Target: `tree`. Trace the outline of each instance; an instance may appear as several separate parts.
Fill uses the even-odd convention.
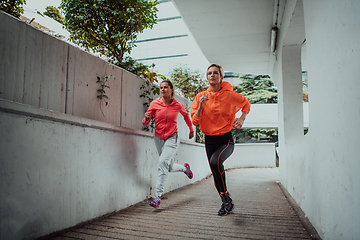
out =
[[[50,17],[51,18],[52,18],[58,22],[62,24],[64,23],[64,19],[60,14],[60,12],[56,7],[52,6],[48,6],[47,5],[46,10],[43,14]]]
[[[174,69],[169,73],[170,75],[170,79],[173,83],[177,93],[192,101],[193,101],[195,97],[198,93],[207,89],[208,87],[208,83],[207,81],[202,79],[201,76],[202,74],[198,71],[196,70],[194,71],[187,67],[183,66],[179,66]]]
[[[0,0],[0,10],[1,10],[16,17],[20,17],[20,16],[24,11],[22,5],[26,4],[26,0]]]
[[[234,91],[238,92],[247,98],[252,104],[261,103],[277,103],[277,90],[275,86],[268,75],[255,75],[247,74],[242,76],[241,75],[242,82],[236,86],[234,86]],[[232,131],[235,141],[238,142],[259,141],[264,140],[272,142],[277,142],[277,133],[276,129],[242,129],[238,130],[234,129]]]
[[[276,129],[242,129],[238,130],[234,129],[232,131],[235,142],[239,143],[240,142],[259,141],[263,141],[276,142],[278,139],[278,137]]]
[[[119,65],[123,60],[123,55],[130,52],[135,45],[136,36],[147,28],[152,28],[156,22],[157,16],[157,0],[62,0],[61,7],[64,11],[64,25],[70,33],[70,40],[76,44],[83,47],[88,51],[99,52],[108,58],[109,62]]]
[[[157,73],[152,70],[155,66],[155,64],[154,64],[150,66],[145,65],[135,60],[128,56],[129,57],[125,57],[123,61],[119,66],[127,70],[128,71],[133,73],[145,79],[150,83],[158,82],[157,77]]]
[[[234,87],[234,91],[238,92],[247,98],[252,104],[257,103],[277,103],[277,90],[275,86],[268,75],[255,75],[247,74],[240,77],[243,82]]]

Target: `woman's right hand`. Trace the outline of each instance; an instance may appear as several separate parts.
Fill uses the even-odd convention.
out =
[[[198,109],[196,113],[196,114],[199,118],[201,115],[202,109],[204,108],[205,102],[206,101],[210,100],[209,99],[206,95],[202,95],[199,99],[199,105]]]
[[[145,117],[146,121],[150,120],[151,116],[151,113],[150,112],[146,112],[145,115]]]

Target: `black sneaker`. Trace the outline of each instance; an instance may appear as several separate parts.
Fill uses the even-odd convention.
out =
[[[234,208],[234,204],[231,198],[229,193],[227,191],[225,194],[225,210],[228,212],[232,211]]]
[[[226,208],[225,210],[225,205],[223,202],[219,211],[218,210],[218,215],[221,216],[228,214],[227,213]]]

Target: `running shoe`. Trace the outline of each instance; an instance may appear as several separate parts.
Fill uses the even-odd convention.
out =
[[[193,178],[193,174],[191,170],[190,171],[190,167],[188,163],[185,163],[184,166],[186,169],[186,171],[184,172],[190,180],[191,179]]]
[[[222,202],[221,209],[217,212],[219,213],[217,214],[221,216],[226,215],[234,209],[234,205],[233,200],[232,200],[228,191],[224,192],[226,193],[221,193],[220,196],[222,200]]]
[[[232,211],[234,207],[234,203],[230,196],[230,195],[227,191],[225,194],[225,208],[227,212],[228,212]]]
[[[158,197],[154,197],[153,199],[149,204],[153,207],[157,209],[159,206],[161,201]]]
[[[227,211],[226,210],[225,205],[223,202],[219,211],[218,212],[219,217],[220,216],[227,215]]]

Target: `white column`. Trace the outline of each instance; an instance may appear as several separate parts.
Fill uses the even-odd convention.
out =
[[[282,80],[278,90],[279,100],[278,98],[279,116],[279,134],[281,135],[282,139],[280,143],[286,144],[294,140],[303,136],[303,104],[301,58],[301,44],[296,44],[298,45],[284,46],[282,50]]]

